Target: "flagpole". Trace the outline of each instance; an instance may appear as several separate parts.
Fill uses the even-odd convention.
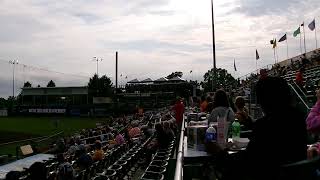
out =
[[[275,65],[276,63],[276,57],[275,48],[273,48],[274,53]]]
[[[257,73],[258,75],[257,63],[258,60],[256,58],[256,67]]]
[[[301,41],[302,41],[301,37],[301,33],[299,33],[300,36],[300,51],[302,55],[302,42]],[[300,27],[299,26],[299,28],[300,28]]]
[[[306,47],[305,34],[305,25],[303,21],[303,26],[304,40],[304,44],[305,54],[306,52]]]
[[[289,59],[288,52],[288,42],[287,31],[286,33],[286,39],[287,51],[287,59]]]
[[[278,47],[276,45],[276,52],[277,60],[277,64],[279,62],[278,51]]]
[[[315,23],[315,35],[316,47],[317,50],[317,35],[316,30],[317,32],[316,25]],[[315,17],[314,20],[315,22]]]

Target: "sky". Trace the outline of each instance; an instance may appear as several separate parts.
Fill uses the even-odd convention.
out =
[[[19,93],[24,81],[29,81],[35,86],[45,86],[51,78],[55,81],[57,86],[75,86],[86,85],[89,77],[96,73],[96,64],[92,57],[96,57],[104,59],[99,63],[99,75],[105,74],[115,80],[115,51],[119,52],[119,77],[120,85],[135,78],[142,80],[149,77],[155,79],[166,76],[174,71],[182,71],[185,79],[201,80],[205,72],[212,68],[211,0],[136,0],[132,1],[124,0],[32,0],[0,0],[0,97],[6,97],[12,94],[13,65],[9,64],[9,60],[18,60],[19,64],[15,66],[15,94]],[[256,63],[259,68],[274,63],[273,51],[269,41],[274,38],[278,39],[287,32],[288,41],[289,57],[300,55],[300,40],[292,36],[293,31],[304,21],[307,26],[315,17],[317,23],[320,18],[320,8],[318,0],[219,0],[214,0],[216,47],[216,60],[218,68],[224,68],[235,77],[240,77],[256,69],[255,52],[257,48],[261,59]],[[314,32],[310,31],[306,26],[305,31],[307,52],[315,49],[315,41]],[[279,60],[287,59],[286,42],[278,43],[278,56]],[[238,71],[234,71],[233,64],[235,60]]]

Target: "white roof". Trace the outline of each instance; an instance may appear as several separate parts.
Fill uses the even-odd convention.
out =
[[[161,78],[160,78],[154,81],[157,82],[164,82],[168,81],[168,79],[163,77]]]
[[[133,80],[127,82],[130,83],[137,83],[141,82],[137,79],[133,79]]]
[[[153,82],[153,80],[149,78],[145,79],[140,82]]]
[[[185,80],[177,76],[175,77],[174,77],[168,80],[171,81],[185,81]]]

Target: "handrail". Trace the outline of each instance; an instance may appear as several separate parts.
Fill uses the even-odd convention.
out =
[[[290,83],[288,83],[288,84],[298,97],[300,100],[308,110],[312,109],[306,104],[302,98]]]
[[[305,96],[303,97],[306,97],[306,95],[302,89],[300,88],[301,87],[297,85],[295,81],[293,81],[293,82],[300,92],[303,92],[301,93]]]
[[[60,134],[64,132],[62,131],[60,132],[59,132],[55,134],[47,136],[43,136],[39,137],[31,138],[20,140],[13,141],[2,143],[0,145],[1,146],[12,144],[20,143],[30,141],[40,142],[45,139],[48,139],[52,137]]]
[[[258,70],[268,68],[270,65],[272,67],[273,64],[270,64],[266,65],[255,70],[244,75],[238,78],[241,79],[245,77],[250,76],[252,74],[256,74],[256,73]]]
[[[185,122],[185,117],[183,117],[182,125],[181,128],[180,137],[179,146],[177,154],[177,160],[176,164],[174,180],[182,180],[183,178],[183,160],[184,146],[183,148],[184,140],[184,134],[185,128],[184,130]]]

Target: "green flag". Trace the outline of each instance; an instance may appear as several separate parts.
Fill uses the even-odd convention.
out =
[[[294,31],[293,36],[296,37],[299,33],[300,35],[300,26],[298,29]]]

